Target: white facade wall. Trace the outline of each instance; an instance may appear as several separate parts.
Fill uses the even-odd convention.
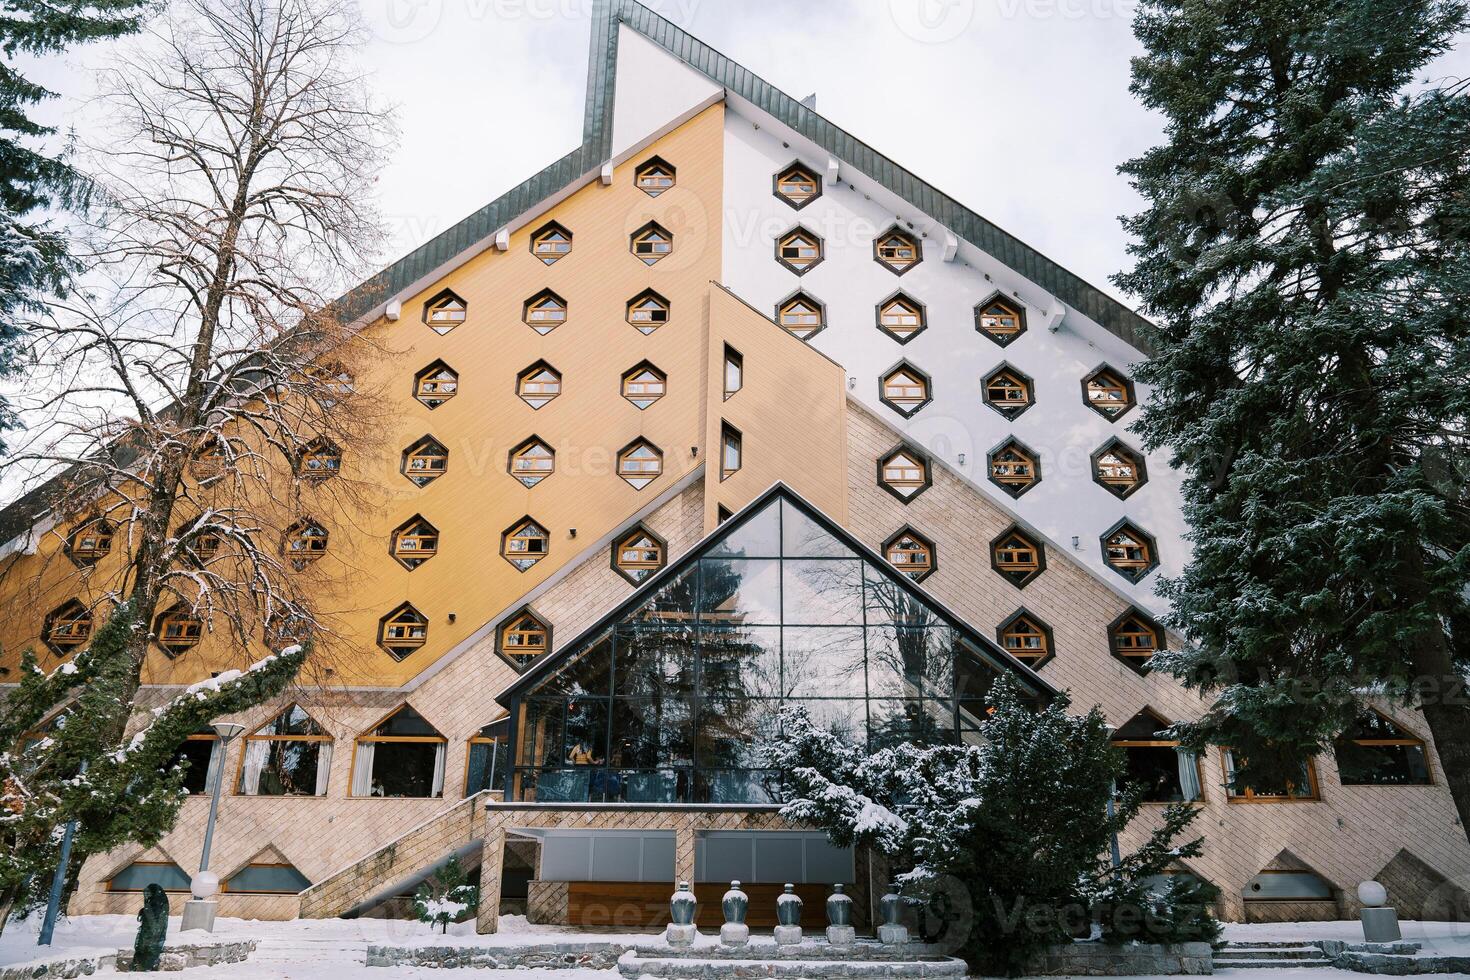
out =
[[[1092,481],[1090,455],[1115,435],[1139,452],[1143,444],[1129,429],[1140,409],[1112,423],[1084,405],[1081,380],[1104,361],[1124,373],[1143,354],[966,242],[952,263],[944,261],[946,231],[918,212],[898,210],[896,197],[839,162],[839,182],[828,179],[828,156],[761,112],[730,100],[726,120],[723,249],[724,284],[767,315],[799,288],[825,304],[828,326],[810,342],[847,369],[852,392],[929,451],[959,468],[975,485],[1070,552],[1145,609],[1165,610],[1153,590],[1161,575],[1177,575],[1187,559],[1177,473],[1158,452],[1147,456],[1148,483],[1123,501]],[[1156,538],[1161,566],[1135,586],[1102,563],[1100,536],[1125,516]],[[1041,456],[1042,482],[1015,500],[987,480],[986,453],[1013,435]],[[879,401],[880,377],[905,359],[931,376],[934,400],[908,420]],[[982,380],[1005,361],[1034,379],[1035,404],[1015,420],[1008,420],[982,402]],[[1027,332],[1004,348],[975,331],[974,306],[999,290],[1026,306]],[[900,290],[927,307],[927,330],[903,345],[876,326],[876,305]],[[873,260],[873,240],[900,220],[914,234],[923,233],[923,261],[900,277]],[[775,261],[775,241],[798,223],[824,238],[824,260],[800,276]],[[824,178],[822,196],[798,211],[773,194],[773,176],[797,159]]]

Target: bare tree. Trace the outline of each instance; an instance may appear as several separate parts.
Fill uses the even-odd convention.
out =
[[[87,287],[34,327],[28,383],[17,407],[26,428],[2,474],[45,482],[53,535],[71,540],[77,522],[91,522],[121,556],[92,591],[128,604],[141,628],[127,646],[131,680],[115,695],[130,706],[150,643],[161,614],[171,635],[225,634],[239,652],[259,643],[263,628],[283,644],[324,627],[312,609],[311,514],[346,509],[369,487],[351,477],[352,451],[373,439],[372,396],[355,385],[354,360],[371,354],[333,310],[330,299],[358,279],[383,237],[369,189],[392,136],[391,122],[351,64],[360,33],[347,0],[178,0],[140,44],[103,75],[110,132],[91,160],[103,200],[82,234]],[[123,735],[128,713],[122,710],[101,735],[114,745]]]

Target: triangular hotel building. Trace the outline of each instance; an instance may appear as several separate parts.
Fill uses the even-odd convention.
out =
[[[1404,918],[1470,916],[1470,852],[1418,714],[1384,703],[1287,787],[1229,787],[1229,753],[1181,754],[1162,731],[1203,711],[1199,698],[1147,669],[1150,656],[1181,641],[1164,629],[1155,583],[1187,562],[1177,473],[1129,429],[1146,394],[1132,372],[1150,354],[1138,315],[634,0],[599,0],[593,10],[583,144],[366,282],[344,301],[362,334],[388,353],[360,366],[361,378],[395,397],[391,452],[330,460],[332,470],[379,488],[379,504],[347,514],[304,485],[288,550],[320,581],[339,635],[305,688],[240,720],[249,732],[225,752],[204,732],[185,745],[196,793],[159,847],[125,849],[88,861],[72,911],[132,913],[153,881],[182,903],[200,852],[211,772],[226,781],[211,865],[225,879],[221,915],[269,918],[401,914],[403,896],[453,853],[481,875],[483,932],[497,928],[497,910],[525,910],[535,922],[656,923],[676,879],[695,881],[710,916],[730,878],[749,883],[755,925],[781,883],[794,880],[813,907],[839,881],[868,906],[887,869],[777,815],[781,776],[763,761],[783,703],[797,703],[856,742],[975,739],[993,679],[1009,673],[1041,698],[1066,689],[1079,707],[1099,703],[1153,801],[1197,800],[1205,854],[1175,870],[1219,885],[1222,917],[1260,921],[1352,916],[1359,881],[1382,880]],[[6,570],[2,668],[29,645],[58,665],[85,641],[121,566],[118,529],[85,525],[86,515],[45,514],[27,497],[0,514]],[[178,607],[168,610],[145,675],[147,705],[258,653]]]

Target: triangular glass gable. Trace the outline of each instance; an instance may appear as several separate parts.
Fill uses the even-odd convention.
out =
[[[406,704],[378,724],[371,733],[373,737],[387,738],[404,737],[421,737],[442,738],[441,734],[411,706]]]
[[[635,802],[760,803],[776,798],[780,774],[767,770],[769,748],[780,736],[781,708],[800,705],[822,726],[875,748],[905,742],[934,743],[973,739],[986,714],[985,696],[1002,668],[1026,675],[966,626],[953,620],[906,578],[778,488],[763,503],[727,523],[713,538],[656,576],[625,605],[501,697],[511,707],[515,763],[509,798],[545,802]]]

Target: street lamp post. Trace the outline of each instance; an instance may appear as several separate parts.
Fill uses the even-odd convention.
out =
[[[211,788],[211,801],[199,867],[191,882],[191,899],[185,903],[180,931],[196,929],[212,931],[217,907],[214,897],[219,887],[218,876],[208,870],[210,855],[224,776],[229,743],[244,732],[244,725],[223,722],[211,725],[218,738],[218,750]]]

